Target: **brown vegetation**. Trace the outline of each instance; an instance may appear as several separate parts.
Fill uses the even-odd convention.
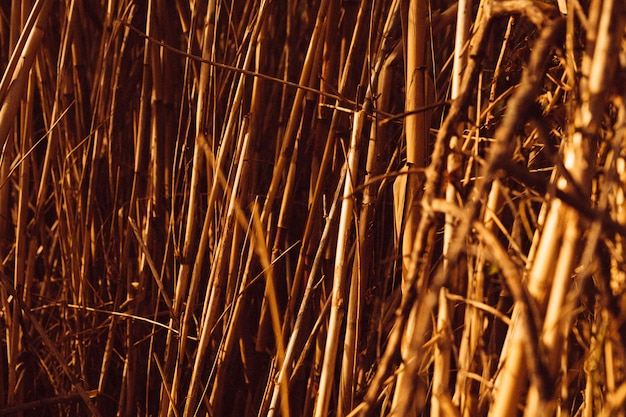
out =
[[[12,0],[0,5],[0,145],[0,415],[202,416],[403,416],[622,415],[626,396],[626,272],[624,240],[626,236],[626,7],[621,0],[404,0],[358,1]]]

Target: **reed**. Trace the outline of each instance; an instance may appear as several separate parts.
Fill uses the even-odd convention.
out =
[[[621,416],[626,394],[626,279],[624,262],[626,150],[626,7],[618,0],[524,0],[240,1],[4,1],[0,7],[0,324],[0,415],[179,416],[473,416],[548,415]]]

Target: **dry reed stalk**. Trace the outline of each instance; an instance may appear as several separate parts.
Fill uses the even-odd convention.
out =
[[[0,7],[0,55],[3,65],[0,178],[0,317],[5,328],[0,345],[0,413],[63,415],[405,415],[472,415],[543,414],[620,415],[626,371],[624,348],[624,157],[624,7],[615,0],[541,3],[528,0],[482,0],[479,4],[433,1],[191,2],[184,1],[54,2],[4,2]],[[343,145],[360,137],[358,147]]]
[[[187,350],[189,328],[193,316],[192,309],[196,302],[200,285],[200,276],[209,245],[209,234],[208,230],[211,225],[211,198],[209,198],[208,207],[204,220],[197,248],[195,246],[197,228],[194,224],[196,213],[189,213],[187,219],[185,240],[183,245],[183,262],[179,270],[178,281],[180,292],[178,296],[183,303],[186,299],[186,305],[183,312],[181,308],[180,336],[178,340],[176,363],[173,370],[173,377],[171,386],[170,413],[175,411],[178,400],[180,379]],[[209,146],[204,132],[207,128],[207,115],[209,103],[210,78],[211,66],[205,63],[201,63],[199,68],[197,102],[195,118],[196,127],[195,132],[194,155],[197,155],[198,171],[194,170],[194,174],[199,174],[202,158],[209,159],[211,150],[203,149]],[[216,4],[213,0],[207,4],[202,27],[202,34],[199,42],[202,49],[201,57],[205,59],[210,59],[214,45],[214,36],[216,13]],[[200,6],[196,5],[192,11],[193,29],[200,18]],[[193,386],[185,406],[195,404]],[[207,170],[207,181],[211,179],[211,172]],[[199,177],[192,177],[192,185]],[[197,37],[191,37],[188,48],[191,49],[191,40]],[[216,190],[216,185],[211,190],[212,195]],[[196,248],[196,255],[192,256],[193,249]]]
[[[383,38],[386,42],[381,46],[381,50],[376,67],[374,73],[376,78],[372,79],[371,83],[375,84],[377,76],[383,62],[382,58],[391,50],[393,43],[394,36],[392,36],[391,31],[395,28],[393,24],[389,25],[390,20],[386,22],[385,36]],[[351,376],[346,376],[348,372],[354,372],[354,370],[350,371],[352,369],[352,365],[350,365],[350,360],[349,356],[355,354],[353,353],[351,354],[349,349],[346,348],[344,351],[344,360],[348,360],[342,367],[346,373],[342,373],[342,380],[345,384],[345,378],[351,379]],[[288,349],[287,358],[291,358],[290,357],[291,348],[293,348],[294,344],[297,340],[296,334],[300,327],[299,324],[300,319],[304,316],[302,314],[303,312],[301,308],[298,314],[298,320],[295,327],[296,331],[292,336],[290,340]],[[358,28],[355,32],[351,42],[350,51],[348,54],[348,58],[346,62],[349,64],[355,61],[351,58],[357,49],[353,47],[356,39],[358,41],[360,36],[358,35],[360,32]],[[357,20],[361,24],[357,25],[357,28],[363,27],[362,23],[367,15],[361,5],[357,19]],[[349,393],[344,393],[341,397],[340,404],[349,401]],[[343,78],[342,85],[345,85],[345,80],[350,79],[345,76],[351,72],[347,69],[342,73],[344,74]],[[303,302],[308,299],[308,294],[310,294],[310,285],[311,281],[307,285],[307,290],[304,297]],[[288,368],[283,368],[280,373],[280,377],[278,378],[283,378],[288,370]],[[351,306],[358,304],[356,299],[351,297],[349,302]],[[332,131],[332,127],[335,123],[337,113],[336,112],[332,119],[331,126],[331,133]],[[395,12],[388,16],[392,19],[397,18],[398,14]],[[317,260],[320,256],[316,256],[312,272],[316,270],[315,265],[317,265]],[[346,336],[346,343],[349,344],[350,337],[349,332]],[[314,195],[318,195],[319,188],[316,184],[316,187]],[[358,268],[354,268],[354,272],[358,274]],[[366,94],[369,97],[371,97],[371,91]],[[277,395],[274,395],[273,402],[275,401]],[[301,264],[300,261],[298,265],[298,270]],[[351,291],[356,287],[351,286]],[[329,139],[326,144],[331,143]],[[308,227],[304,230],[311,230]],[[328,158],[324,157],[323,160],[324,161]],[[322,163],[322,166],[326,166],[326,164]],[[345,386],[340,383],[340,386],[346,387]],[[326,149],[324,155],[327,155]],[[307,306],[306,302],[303,306]],[[354,314],[354,310],[352,310],[352,314]],[[287,362],[290,359],[286,359]],[[355,298],[359,297],[357,295]],[[328,146],[325,148],[328,149]],[[285,363],[288,365],[288,362]],[[329,229],[325,229],[325,231]],[[356,347],[352,345],[354,348]],[[314,199],[315,202],[315,196]]]
[[[559,179],[556,186],[567,192],[573,187],[577,188],[577,192],[587,195],[591,193],[591,182],[588,173],[594,169],[595,140],[598,136],[609,83],[615,69],[608,59],[614,46],[619,40],[624,31],[624,19],[615,18],[623,15],[623,5],[610,1],[602,3],[602,9],[598,13],[598,22],[592,25],[596,27],[596,33],[587,34],[596,41],[589,43],[589,58],[592,63],[587,69],[589,73],[588,81],[580,81],[581,104],[576,113],[575,124],[578,130],[573,135],[570,142],[566,142],[563,153],[565,169],[572,174],[569,180]],[[565,301],[571,275],[579,268],[577,280],[581,285],[591,274],[591,261],[599,239],[601,226],[599,221],[594,221],[589,229],[584,246],[582,242],[584,224],[578,212],[571,208],[564,208],[562,212],[557,214],[566,218],[566,229],[561,231],[562,241],[547,303],[540,342],[545,350],[543,358],[548,374],[554,378],[558,370],[557,365],[564,337],[568,334],[572,316],[567,307],[577,302],[571,296],[566,306]],[[533,379],[528,395],[526,415],[541,410],[551,412],[556,409],[556,402],[540,391],[541,386]],[[606,204],[606,194],[602,192],[597,205],[602,208],[601,203]]]
[[[556,200],[551,204],[546,225],[555,224],[554,230],[545,227],[538,252],[551,262],[533,262],[529,278],[529,292],[537,302],[541,316],[545,310],[544,333],[540,342],[548,351],[552,348],[559,352],[561,340],[559,336],[567,324],[562,307],[564,295],[563,291],[567,286],[574,267],[578,262],[580,251],[580,219],[578,213]],[[511,412],[521,394],[520,390],[521,386],[520,381],[524,381],[521,348],[511,350],[511,355],[507,357],[500,375],[496,400],[491,410],[492,415],[502,415]],[[585,195],[590,192],[590,183],[583,167],[592,168],[589,147],[594,142],[588,142],[576,133],[573,139],[574,144],[565,148],[565,164],[571,176],[567,179],[561,179],[556,183],[560,188],[573,183],[577,189]],[[539,408],[548,411],[555,406],[553,401],[545,401],[554,397],[546,391],[546,382],[531,374],[533,377],[528,398],[527,412],[537,412]],[[542,357],[548,378],[554,378],[557,362],[554,354],[551,358]],[[589,138],[593,138],[595,134],[586,127],[585,131],[590,133]],[[575,160],[577,168],[576,172],[571,171]],[[588,96],[600,96],[599,91]],[[583,117],[588,121],[593,121],[593,117]],[[602,76],[598,76],[600,80],[598,85],[602,85]],[[555,254],[551,257],[546,254],[550,251]],[[551,302],[545,311],[548,298]],[[578,117],[579,124],[583,118]],[[581,92],[586,87],[582,85]]]
[[[360,415],[371,415],[379,393],[394,364],[396,352],[401,342],[401,338],[407,324],[407,319],[415,303],[426,313],[435,303],[432,296],[416,303],[417,296],[426,298],[427,294],[433,290],[424,288],[426,276],[424,270],[428,264],[427,254],[433,239],[433,220],[429,214],[421,216],[416,235],[411,250],[409,267],[406,274],[408,279],[403,281],[403,288],[407,288],[402,297],[402,303],[396,314],[395,325],[391,332],[384,355],[380,359],[377,372],[365,396],[362,404],[358,408]],[[470,60],[463,79],[460,96],[453,102],[446,119],[438,132],[437,139],[431,156],[432,160],[426,171],[426,180],[422,201],[428,204],[436,195],[442,180],[441,170],[443,166],[443,159],[446,155],[447,139],[455,134],[456,125],[461,117],[461,112],[467,105],[470,95],[469,87],[477,78],[477,64],[476,60]],[[419,326],[415,331],[411,341],[413,355],[417,355],[417,349],[421,348],[428,327],[427,320],[428,315],[421,315]],[[474,36],[475,41],[469,54],[473,57],[480,57],[484,52],[485,44],[486,26],[479,26]],[[407,383],[402,385],[404,389],[413,392],[416,382],[418,365],[417,361],[406,362],[406,368],[402,371],[407,377]],[[404,408],[399,412],[404,412],[410,405],[405,398],[402,404]],[[437,291],[443,283],[439,280]],[[402,394],[396,394],[396,398],[401,398]],[[416,285],[421,289],[418,293]]]
[[[322,108],[318,120],[318,129],[323,131],[322,135],[326,135],[323,145],[322,155],[311,182],[310,199],[309,204],[310,208],[304,228],[302,239],[302,245],[295,272],[290,300],[287,308],[285,321],[287,325],[286,332],[289,328],[291,313],[297,310],[295,303],[299,300],[306,264],[309,260],[309,245],[316,245],[312,241],[314,231],[317,225],[320,207],[325,184],[329,176],[328,172],[331,161],[334,157],[335,136],[339,126],[342,113],[340,107],[347,96],[355,93],[357,82],[355,82],[356,74],[359,69],[358,64],[363,58],[363,47],[357,48],[353,45],[362,40],[352,37],[349,49],[345,59],[344,66],[340,72],[339,86],[337,90],[343,100],[336,98],[329,123],[323,115],[327,113]],[[334,16],[331,7],[330,16]],[[328,122],[328,127],[322,125]]]
[[[299,123],[305,93],[304,89],[298,89],[284,135],[277,163],[276,163],[261,217],[261,223],[266,224],[272,210],[279,184],[282,180],[285,165],[290,161],[296,136],[296,129]],[[326,3],[321,3],[315,27],[300,76],[300,85],[305,85],[309,80],[311,70],[314,63],[315,55],[318,45],[326,14]],[[237,316],[235,321],[230,324],[227,337],[227,344],[222,351],[223,355],[219,358],[215,386],[220,387],[226,371],[231,347],[234,340],[234,331],[239,325]],[[241,282],[246,283],[251,279],[250,274],[251,263],[255,249],[251,244],[246,259],[245,268]],[[214,390],[212,394],[212,401],[219,401],[223,393],[219,390]],[[238,312],[236,307],[242,304],[239,298],[235,302],[234,312]],[[252,33],[253,39],[258,38],[258,30]],[[260,15],[256,24],[260,28],[262,22]],[[263,241],[257,238],[256,244],[264,245]],[[247,284],[240,288],[246,288]]]
[[[298,89],[293,100],[293,106],[291,109],[277,161],[273,170],[272,180],[269,186],[261,220],[266,223],[275,202],[276,195],[279,187],[282,181],[286,165],[290,162],[296,135],[296,131],[300,120],[302,107],[304,102],[305,92],[303,89]],[[322,0],[319,6],[314,28],[308,46],[299,79],[299,85],[307,85],[310,79],[311,73],[325,24],[329,6],[328,0]]]
[[[478,371],[481,367],[478,361],[480,355],[479,344],[480,340],[483,335],[483,315],[480,310],[468,302],[464,314],[464,324],[463,333],[459,344],[458,361],[459,371],[456,382],[453,400],[458,406],[462,415],[468,416],[477,413],[478,401],[472,394],[472,386],[476,383],[468,378],[470,374]],[[458,16],[456,46],[451,93],[454,97],[460,85],[460,76],[457,76],[456,68],[462,68],[467,58],[463,51],[468,40],[469,28],[467,20],[469,1],[463,7],[459,7]],[[467,300],[473,300],[480,301],[484,299],[487,282],[484,270],[486,265],[488,255],[482,252],[490,249],[479,247],[470,274],[468,265]],[[492,185],[487,201],[483,220],[487,228],[493,232],[494,222],[502,206],[501,184],[496,180]],[[498,70],[507,47],[507,35],[505,35],[500,54],[494,73],[489,102],[494,104],[497,82],[499,77]],[[448,161],[448,172],[453,178],[458,176],[460,168],[459,155],[450,154]],[[446,190],[446,201],[453,204],[457,195],[456,189],[452,184],[448,184]],[[475,139],[474,154],[478,155],[479,138]],[[479,115],[481,104],[480,99],[477,99],[476,108]],[[462,152],[461,146],[456,145],[455,152]],[[489,120],[489,107],[484,120]],[[483,372],[489,369],[489,364],[483,367]],[[507,27],[507,34],[510,29],[511,18]],[[465,33],[459,32],[460,28],[465,28]],[[481,118],[477,117],[478,123],[481,123]],[[450,239],[454,232],[450,231]],[[446,220],[447,227],[450,220]]]
[[[340,211],[338,210],[340,199],[345,177],[347,171],[344,169],[340,177],[340,181],[330,207],[326,223],[319,241],[319,247],[311,267],[310,273],[296,318],[292,333],[287,345],[282,365],[278,370],[277,368],[275,386],[273,390],[268,410],[268,416],[273,416],[277,409],[277,403],[280,393],[280,384],[289,380],[292,375],[295,351],[299,342],[300,334],[303,330],[305,313],[310,306],[314,288],[319,278],[320,270],[330,233],[338,219]],[[316,335],[319,333],[311,330],[311,335]],[[303,353],[309,349],[303,348]],[[262,411],[266,407],[261,407]]]
[[[382,161],[385,151],[382,138],[386,137],[387,129],[372,122],[368,144],[365,170],[366,174],[363,180],[364,188],[360,212],[356,225],[356,251],[351,273],[346,320],[343,355],[341,369],[340,390],[336,415],[342,416],[355,407],[355,387],[359,385],[359,380],[365,371],[364,364],[359,361],[359,344],[366,332],[366,327],[364,310],[366,305],[365,294],[373,261],[374,237],[372,233],[378,200],[379,185],[374,181],[383,171]],[[383,38],[376,56],[376,60],[365,97],[364,107],[365,111],[373,110],[375,102],[377,110],[388,111],[392,104],[390,95],[385,89],[393,73],[391,66],[399,57],[399,50],[396,37],[398,15],[394,13],[385,22]],[[361,8],[358,15],[367,14]],[[379,90],[382,94],[374,99]]]
[[[191,261],[193,252],[196,246],[197,233],[196,220],[198,215],[199,183],[200,179],[205,170],[204,151],[202,147],[206,141],[203,130],[204,125],[203,120],[196,115],[195,141],[193,147],[193,162],[188,197],[188,210],[185,214],[185,224],[181,255],[183,260],[180,264],[175,285],[174,302],[173,310],[174,314],[170,319],[170,328],[174,325],[183,312],[183,304],[186,298],[193,265]],[[175,349],[179,346],[175,339],[175,335],[169,332],[167,337],[164,365],[164,374],[173,381],[165,380],[161,392],[160,415],[167,416],[172,415],[177,406],[178,394],[178,378],[179,372],[176,362],[180,362],[181,351],[178,355]],[[207,85],[206,66],[202,66],[200,72],[200,81],[198,98],[203,99],[206,93]],[[149,51],[157,46],[151,45],[146,48],[144,61],[146,65],[153,60]],[[191,24],[191,35],[195,35],[194,30],[198,12],[197,7],[192,11],[191,20],[195,23]],[[208,43],[203,48],[203,58],[212,44]],[[202,109],[205,105],[204,101],[197,103],[197,109]],[[188,50],[193,42],[194,36],[190,36]],[[212,17],[211,8],[207,13],[207,20]],[[186,340],[179,343],[184,346]],[[145,27],[150,28],[150,21]],[[150,36],[150,32],[146,32],[146,36]],[[147,81],[151,79],[147,77],[143,79]],[[147,37],[146,44],[151,40]],[[169,387],[166,395],[165,388]]]
[[[347,156],[347,169],[338,232],[332,290],[332,302],[324,354],[324,361],[321,371],[319,392],[316,402],[314,416],[327,416],[336,358],[339,347],[340,330],[342,326],[345,313],[346,295],[346,289],[350,287],[347,282],[347,259],[348,237],[351,229],[354,203],[354,189],[359,158],[358,148],[362,133],[365,115],[363,110],[354,114],[352,134]]]
[[[426,3],[421,1],[408,1],[403,27],[405,34],[405,82],[406,88],[405,111],[407,115],[404,120],[406,144],[406,163],[408,168],[423,168],[426,163],[426,151],[429,135],[430,120],[428,112],[413,113],[415,110],[425,107],[428,103],[427,71],[428,67],[427,55],[428,35],[428,12]],[[403,294],[412,291],[408,288],[415,284],[408,277],[414,241],[420,219],[425,214],[418,209],[417,201],[419,201],[421,182],[417,175],[408,174],[406,178],[406,189],[400,191],[403,196],[396,206],[397,217],[402,217]],[[413,384],[414,376],[402,371],[397,379],[392,409],[402,415],[415,416],[418,411],[414,406],[415,397],[408,393],[416,388]],[[415,332],[414,324],[417,312],[417,306],[415,306],[407,323],[405,339],[401,347],[402,358],[405,363],[417,361],[411,340]]]
[[[448,395],[447,388],[449,384],[450,362],[450,307],[447,297],[448,292],[446,288],[442,288],[439,297],[435,336],[441,340],[436,343],[433,355],[433,398],[431,402],[431,415],[439,416],[442,412],[439,398]],[[466,46],[469,37],[472,2],[463,0],[459,2],[456,26],[454,56],[452,71],[450,96],[453,100],[458,98],[462,72],[467,63]],[[446,174],[449,179],[446,185],[445,196],[447,202],[454,204],[458,196],[455,182],[460,176],[460,170],[462,166],[462,159],[459,154],[460,149],[458,137],[450,138],[450,151],[447,159]],[[454,233],[455,225],[449,214],[445,216],[442,254],[445,273],[449,275],[452,282],[459,282],[459,269],[452,270],[448,269],[448,250]],[[462,343],[459,358],[459,369],[471,369],[468,365],[471,360],[463,356]],[[465,329],[472,329],[470,323],[466,322]],[[463,375],[459,375],[458,380],[462,385]],[[477,107],[480,108],[480,100],[477,98]],[[465,317],[470,318],[469,308]],[[482,299],[479,292],[477,299]],[[468,299],[471,296],[468,289]],[[472,279],[467,285],[470,287]]]
[[[27,155],[32,145],[31,139],[34,134],[32,101],[34,92],[34,75],[31,70],[44,33],[44,17],[50,9],[51,2],[39,1],[28,15],[30,4],[24,4],[19,15],[17,6],[13,9],[16,13],[11,16],[13,28],[23,28],[18,41],[11,40],[16,44],[0,84],[0,96],[3,102],[0,112],[0,139],[6,144],[9,140],[8,136],[13,136],[18,144],[17,155]],[[27,221],[29,216],[27,209],[29,196],[30,164],[28,159],[21,159],[18,172],[17,217],[15,227],[15,242],[12,249],[14,253],[14,274],[10,288],[5,284],[3,294],[3,311],[7,322],[6,337],[6,404],[18,404],[24,402],[24,385],[19,383],[23,378],[23,374],[20,370],[20,356],[25,352],[24,339],[26,331],[22,324],[23,307],[17,301],[29,300],[31,281],[27,275],[32,272],[32,268],[27,268],[27,262],[32,262],[28,252],[30,244],[26,233]],[[7,298],[13,288],[21,289],[13,297],[18,297],[11,306]],[[18,127],[11,133],[16,117]],[[8,218],[10,214],[7,210],[2,216]],[[2,185],[7,179],[2,177]],[[5,159],[2,163],[8,165]]]
[[[238,202],[239,191],[242,175],[246,166],[245,162],[249,155],[249,134],[245,133],[246,137],[243,142],[232,190],[227,185],[225,180],[217,170],[216,178],[221,179],[222,185],[229,196],[229,202],[224,227],[225,237],[218,242],[217,253],[210,277],[211,290],[205,299],[206,309],[204,313],[198,350],[203,352],[207,350],[209,341],[219,315],[218,311],[220,294],[223,288],[227,285],[221,277],[226,267],[224,257],[224,252],[233,242],[229,239],[234,229],[246,227],[245,220]],[[197,385],[201,380],[201,374],[202,366],[207,357],[202,353],[196,355],[191,381],[199,381],[191,385],[186,401],[184,415],[190,415],[196,405]],[[234,295],[233,302],[235,306],[239,305],[242,294],[247,284],[243,283]],[[206,218],[200,249],[206,251],[207,229],[210,219]],[[201,263],[193,266],[201,272]],[[199,282],[200,277],[196,276],[194,282]],[[237,228],[236,216],[240,222]],[[187,314],[192,315],[190,307]],[[209,153],[210,160],[214,163]],[[202,262],[200,257],[197,262]]]

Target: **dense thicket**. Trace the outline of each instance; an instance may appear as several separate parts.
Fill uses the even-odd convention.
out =
[[[397,416],[621,415],[626,397],[626,278],[624,240],[626,236],[626,7],[621,0],[560,0],[556,3],[531,0],[259,0],[255,1],[115,0],[11,0],[0,4],[0,263],[0,415],[206,416]]]

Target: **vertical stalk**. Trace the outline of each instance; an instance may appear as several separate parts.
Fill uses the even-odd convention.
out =
[[[0,140],[5,150],[9,145],[9,137],[12,129],[19,145],[19,153],[22,157],[19,172],[17,200],[17,223],[15,227],[15,248],[13,288],[17,289],[17,297],[25,301],[29,295],[25,292],[28,245],[26,230],[28,217],[30,170],[28,159],[23,158],[31,148],[33,130],[32,121],[32,106],[34,78],[31,70],[44,34],[44,24],[53,3],[48,0],[35,2],[29,15],[29,2],[22,3],[19,8],[16,1],[12,6],[11,24],[16,28],[22,28],[21,35],[15,43],[11,58],[8,64],[0,84],[0,96],[2,103],[0,110]],[[7,373],[7,404],[19,404],[23,401],[24,385],[19,383],[20,373],[18,366],[23,349],[24,330],[21,309],[17,299],[2,306],[7,319],[6,336]],[[14,125],[21,105],[22,111],[17,125]],[[2,161],[2,165],[9,165],[7,161]],[[4,177],[0,186],[5,186]],[[7,213],[7,218],[12,217]],[[3,296],[3,301],[8,298]]]
[[[346,317],[346,326],[342,359],[337,416],[343,416],[354,408],[355,396],[355,388],[358,384],[360,344],[364,334],[362,330],[365,313],[364,289],[368,288],[370,271],[374,262],[373,256],[374,238],[372,231],[374,227],[374,217],[378,200],[378,190],[379,184],[370,180],[381,174],[384,149],[384,140],[387,129],[373,122],[367,144],[366,173],[363,181],[364,187],[363,196],[357,220],[355,260],[352,265]],[[391,102],[391,93],[384,88],[390,80],[393,71],[391,67],[398,58],[400,49],[397,43],[400,31],[398,15],[390,14],[385,20],[382,39],[374,57],[375,63],[369,76],[363,109],[366,113],[373,111],[375,101],[379,110],[388,110]],[[370,8],[361,4],[357,21],[361,22],[372,13]]]
[[[352,221],[354,202],[354,187],[356,183],[359,156],[358,147],[361,137],[366,112],[362,110],[354,114],[353,127],[347,159],[347,171],[344,188],[343,200],[340,217],[336,250],[332,292],[332,302],[326,341],[318,395],[316,400],[314,417],[322,417],[328,415],[328,411],[332,386],[334,378],[336,357],[339,350],[340,333],[345,312],[345,291],[348,285],[347,280],[347,266],[348,242]]]
[[[426,149],[428,141],[430,124],[428,120],[428,113],[421,111],[415,112],[427,105],[427,74],[428,62],[427,58],[428,32],[428,14],[427,3],[422,0],[406,0],[406,41],[405,84],[406,92],[405,109],[406,115],[404,121],[406,144],[406,165],[409,170],[413,168],[423,168],[426,163]],[[420,214],[417,205],[420,193],[420,180],[417,175],[408,172],[406,180],[406,191],[400,191],[404,194],[403,207],[395,211],[403,212],[402,255],[402,273],[403,277],[402,292],[406,293],[410,284],[408,277],[410,260],[418,225],[420,221]],[[415,397],[406,399],[404,392],[407,384],[413,377],[401,372],[398,376],[392,407],[394,409],[406,409],[411,417],[416,412],[399,405],[403,403],[412,402]],[[407,325],[406,339],[402,342],[401,353],[404,361],[411,361],[416,360],[415,353],[409,350],[412,329],[417,310],[413,309]]]
[[[440,397],[448,394],[448,388],[450,368],[450,322],[449,303],[447,299],[447,290],[445,287],[440,290],[435,337],[441,340],[435,346],[434,350],[433,387],[433,394],[431,404],[431,415],[437,417],[442,414]],[[460,0],[458,4],[453,66],[451,84],[451,99],[455,100],[459,96],[463,72],[467,64],[466,44],[468,43],[472,9],[472,0]],[[457,204],[457,191],[453,182],[459,180],[461,176],[460,171],[462,167],[462,158],[459,154],[460,149],[458,136],[453,136],[450,140],[450,152],[447,159],[447,175],[449,179],[445,187],[445,198],[447,202],[453,204]],[[449,248],[455,228],[454,221],[448,212],[445,217],[442,254],[444,273],[453,277],[459,274],[458,268],[450,269],[448,258]],[[454,278],[449,279],[454,282],[459,280]],[[458,375],[459,381],[463,377]]]
[[[195,215],[196,195],[193,191],[189,201],[185,240],[183,246],[183,262],[180,266],[175,296],[175,319],[180,317],[180,332],[177,345],[171,342],[171,356],[178,356],[172,372],[170,414],[173,413],[179,396],[179,388],[183,362],[186,355],[189,329],[192,313],[200,284],[199,276],[208,247],[209,230],[212,210],[208,209],[206,213],[195,256],[192,255],[192,246],[196,236]],[[206,156],[207,140],[204,136],[204,132],[207,128],[206,124],[209,100],[210,65],[201,62],[197,86],[198,90],[195,120],[194,166],[197,161],[198,165],[193,171],[191,182],[192,190],[196,190],[202,156]],[[212,57],[213,39],[216,18],[215,14],[216,4],[214,0],[207,3],[206,14],[203,21],[201,44],[203,58],[208,60]],[[198,19],[199,12],[196,5],[193,18]],[[187,300],[184,310],[181,303]],[[177,352],[172,352],[176,346]]]
[[[559,178],[556,186],[566,192],[572,192],[575,188],[586,197],[592,193],[591,175],[595,167],[595,156],[607,98],[607,93],[616,68],[611,58],[623,36],[626,19],[623,2],[608,0],[603,2],[599,9],[596,33],[592,34],[596,41],[591,43],[589,78],[581,80],[580,88],[582,100],[576,111],[574,124],[578,127],[564,147],[564,167],[571,175],[571,179]],[[596,221],[588,229],[577,210],[564,206],[562,211],[554,215],[566,218],[566,228],[560,232],[563,241],[559,249],[559,254],[549,292],[540,343],[545,350],[545,367],[552,381],[557,379],[558,361],[564,338],[569,332],[572,315],[567,309],[570,304],[565,302],[572,274],[579,275],[577,286],[582,285],[590,274],[589,268],[599,237],[600,222]],[[525,417],[541,412],[553,413],[556,408],[555,395],[546,396],[545,388],[538,383],[537,379],[532,379],[529,391]],[[604,204],[605,200],[601,198],[598,205]],[[574,293],[580,297],[581,289]],[[598,334],[599,340],[604,338]]]
[[[223,272],[226,266],[225,251],[230,247],[233,230],[237,227],[235,223],[237,213],[242,209],[238,205],[239,189],[249,153],[249,136],[246,132],[243,140],[232,188],[224,187],[229,198],[224,227],[224,237],[219,240],[217,248],[218,254],[214,265],[211,269],[210,280],[210,297],[207,293],[207,308],[204,312],[198,351],[194,361],[190,385],[184,408],[184,416],[192,416],[195,412],[196,400],[202,381],[202,374],[207,357],[208,345],[219,311],[217,311],[219,294],[225,285]],[[202,263],[202,258],[198,258],[197,263],[194,267],[194,283],[199,283]],[[206,252],[207,229],[208,220],[205,220],[201,242],[201,249]],[[234,302],[232,317],[238,312],[242,303],[238,293]],[[220,410],[220,403],[214,400],[213,405],[216,410]],[[221,178],[224,182],[221,171],[216,171],[217,179]],[[190,316],[192,312],[190,308],[185,313]],[[246,286],[242,283],[239,291]],[[185,355],[184,349],[179,355]],[[223,348],[228,351],[229,346]],[[183,334],[187,334],[187,330]]]
[[[551,198],[546,203],[549,207],[540,238],[535,240],[530,252],[537,255],[529,260],[527,284],[529,298],[531,305],[516,305],[513,315],[513,321],[509,329],[500,359],[502,367],[495,382],[494,401],[488,413],[493,416],[508,415],[515,411],[529,376],[532,384],[531,391],[536,389],[544,393],[550,389],[552,376],[543,369],[539,372],[536,366],[553,366],[543,362],[547,358],[538,358],[535,349],[539,349],[541,339],[536,342],[539,346],[533,346],[539,335],[533,334],[541,329],[534,330],[539,320],[543,321],[553,285],[562,285],[573,272],[580,255],[580,243],[575,243],[572,247],[572,233],[579,233],[580,221],[576,212],[570,213],[572,209],[557,198]],[[556,186],[562,190],[577,186],[586,197],[591,192],[588,170],[594,165],[590,161],[594,139],[593,134],[587,139],[580,137],[566,138],[562,146],[566,169],[572,173],[573,185],[564,177],[556,178]],[[546,62],[541,49],[547,48],[561,36],[564,25],[562,21],[557,19],[544,29],[540,38],[536,41],[530,64],[524,73],[522,83],[526,80],[540,80],[544,73]],[[514,109],[520,104],[516,99],[522,96],[521,89],[516,92]],[[530,323],[532,330],[525,328],[524,322]],[[552,293],[558,297],[559,290]],[[538,365],[537,361],[542,361],[542,365]],[[532,340],[531,344],[523,341]],[[535,413],[540,411],[534,407]]]
[[[17,202],[17,215],[15,245],[14,287],[18,290],[18,296],[23,300],[25,305],[30,305],[29,284],[27,278],[28,249],[30,237],[26,230],[29,217],[28,203],[30,198],[30,158],[22,158],[19,168],[18,181],[19,188]],[[8,365],[10,370],[8,379],[9,391],[8,400],[9,404],[21,404],[24,399],[24,384],[18,382],[24,375],[19,366],[20,356],[24,354],[25,343],[23,339],[29,328],[24,328],[20,305],[14,301],[10,321],[14,324],[8,329],[7,340],[8,351],[12,354]],[[31,146],[31,138],[33,133],[32,116],[34,74],[29,72],[25,95],[22,100],[18,123],[15,130],[15,135],[18,139],[20,155],[26,155]]]
[[[306,93],[303,89],[297,89],[281,145],[281,148],[273,172],[261,218],[262,222],[265,224],[274,208],[275,200],[278,194],[280,185],[283,181],[284,173],[288,163],[290,162],[294,144]],[[321,0],[315,24],[299,79],[299,85],[307,85],[309,80],[317,52],[324,29],[329,6],[329,0]]]

